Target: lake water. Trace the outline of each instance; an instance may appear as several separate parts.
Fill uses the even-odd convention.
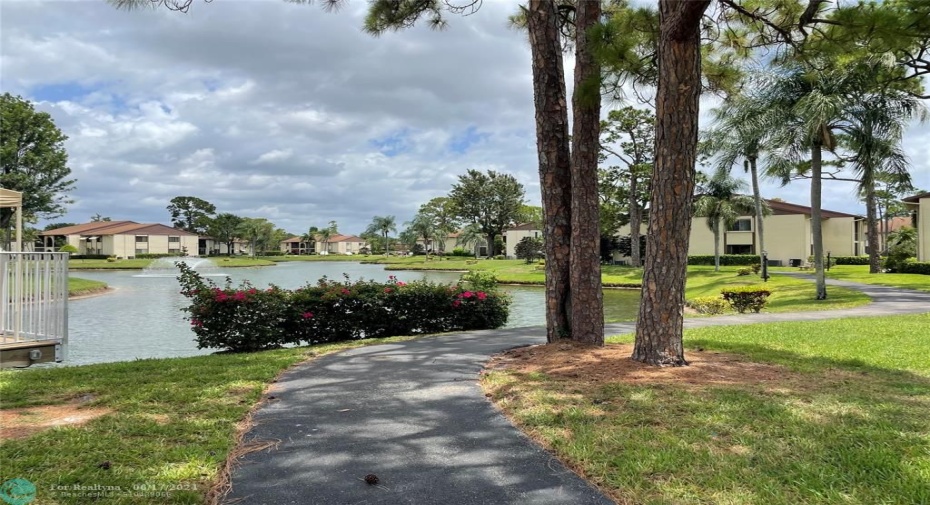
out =
[[[67,364],[72,365],[150,358],[182,357],[212,353],[216,350],[198,350],[191,330],[181,310],[189,301],[179,293],[180,288],[174,270],[157,272],[123,271],[73,271],[72,276],[106,282],[116,292],[69,302],[69,340]],[[221,285],[227,275],[232,278],[234,286],[244,279],[259,288],[272,284],[291,289],[315,282],[324,275],[340,281],[344,272],[353,280],[361,278],[386,281],[390,274],[405,282],[424,279],[449,283],[456,282],[461,274],[452,272],[385,271],[382,266],[347,262],[283,262],[271,267],[214,269],[199,270]],[[507,327],[541,326],[545,324],[544,291],[541,287],[519,286],[501,286],[511,294],[513,300]],[[639,301],[639,290],[605,290],[605,318],[610,321],[635,319]]]

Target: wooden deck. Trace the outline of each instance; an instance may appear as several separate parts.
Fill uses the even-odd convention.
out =
[[[43,340],[17,341],[10,335],[0,335],[0,368],[18,368],[27,367],[33,364],[55,362],[62,361],[62,341],[49,339]]]

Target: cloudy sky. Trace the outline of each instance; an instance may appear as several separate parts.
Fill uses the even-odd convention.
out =
[[[220,212],[267,218],[294,234],[336,220],[343,233],[360,233],[375,215],[395,215],[399,225],[409,220],[422,202],[447,193],[458,176],[470,168],[512,173],[526,187],[528,203],[539,205],[529,51],[524,36],[507,28],[506,19],[517,2],[488,0],[476,15],[452,19],[448,30],[438,33],[423,27],[373,38],[360,31],[366,1],[352,0],[338,13],[276,0],[198,2],[187,14],[158,10],[117,11],[102,1],[48,1],[10,0],[0,3],[0,90],[25,97],[52,116],[69,138],[67,145],[76,186],[68,215],[54,221],[86,222],[95,214],[143,222],[170,222],[165,207],[173,196],[194,195],[215,204]],[[906,141],[917,186],[930,190],[930,126],[913,127]],[[832,182],[825,187],[824,208],[855,213],[863,212],[849,184]],[[803,204],[808,202],[806,185],[797,182],[786,188],[767,183],[764,195]]]

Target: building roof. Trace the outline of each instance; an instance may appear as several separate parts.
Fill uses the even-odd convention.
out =
[[[122,234],[151,235],[196,236],[196,234],[164,225],[155,223],[144,224],[131,221],[98,221],[48,230],[39,233],[43,236],[86,235],[118,235]]]
[[[770,208],[773,215],[785,215],[798,214],[811,215],[811,207],[779,201],[765,199]],[[856,215],[821,209],[822,218],[849,217],[858,217]]]
[[[303,241],[300,236],[292,236],[282,241],[282,243],[299,243],[303,242]]]
[[[930,192],[926,192],[919,194],[915,195],[902,199],[903,202],[912,203],[918,203],[922,199],[926,198],[930,198]]]
[[[353,235],[343,235],[339,234],[331,237],[329,241],[330,243],[341,242],[355,242],[364,243],[368,242],[364,239]]]
[[[509,228],[504,232],[511,231],[539,231],[541,230],[540,226],[535,223],[526,223],[518,225]]]

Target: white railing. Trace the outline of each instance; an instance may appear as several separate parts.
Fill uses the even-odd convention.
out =
[[[68,261],[68,253],[30,253],[0,252],[0,346],[43,341],[59,341],[63,352],[67,341]],[[64,355],[55,357],[57,362],[63,359]]]

